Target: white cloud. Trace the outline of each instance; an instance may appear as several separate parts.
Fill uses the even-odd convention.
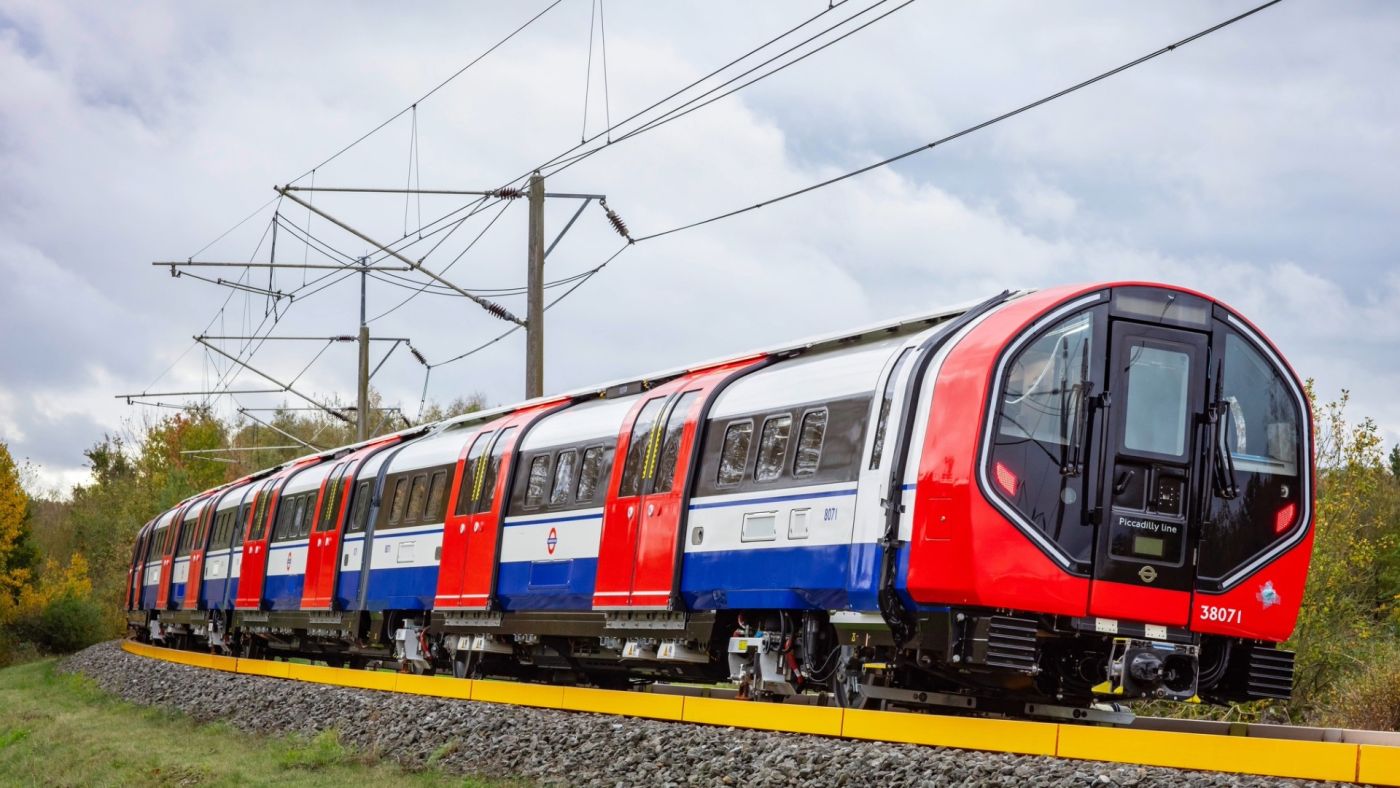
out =
[[[1357,412],[1376,416],[1392,442],[1400,438],[1399,374],[1386,368],[1400,338],[1400,283],[1393,252],[1400,240],[1400,144],[1394,83],[1400,11],[1370,2],[1319,18],[1305,6],[1283,6],[1070,98],[895,166],[734,219],[636,246],[549,315],[548,387],[572,387],[1019,287],[1098,279],[1162,279],[1200,288],[1238,306],[1276,339],[1302,375],[1317,377],[1323,393],[1351,387]],[[241,12],[174,4],[82,9],[18,0],[0,12],[0,300],[0,431],[64,480],[81,474],[81,451],[130,412],[110,395],[143,389],[179,357],[156,390],[196,390],[212,383],[225,365],[189,345],[194,333],[243,335],[264,320],[265,302],[238,295],[216,314],[228,291],[150,268],[151,260],[187,257],[298,174],[432,86],[525,18],[523,7],[276,5]],[[1028,3],[1006,6],[917,4],[783,73],[657,130],[619,144],[549,180],[550,190],[603,192],[638,235],[663,229],[819,180],[948,133],[1137,55],[1229,15],[1215,4],[1174,10]],[[424,186],[492,187],[578,141],[589,8],[567,2],[418,108]],[[609,7],[609,91],[614,121],[820,9],[734,3],[727,6],[624,4]],[[506,328],[462,300],[426,295],[373,325],[376,336],[407,336],[434,361],[457,354]],[[519,333],[464,361],[433,372],[431,394],[441,399],[479,390],[496,403],[519,397],[523,338]],[[395,186],[404,182],[410,120],[404,117],[316,174],[318,184]],[[514,287],[523,281],[524,210],[518,203],[448,275],[472,287]],[[298,301],[276,329],[285,336],[353,333],[359,296],[350,282]],[[593,267],[621,243],[592,205],[548,261],[551,278]],[[403,233],[403,200],[320,194],[316,204],[387,240]],[[350,345],[334,345],[296,382],[319,397],[349,392],[356,358]],[[416,408],[423,370],[400,349],[375,381],[391,400]],[[290,342],[265,345],[256,365],[283,380],[296,376],[320,347]],[[248,260],[268,223],[260,215],[202,256]],[[485,223],[482,215],[428,260],[443,267]],[[315,220],[312,231],[353,255],[370,248]],[[407,292],[373,281],[368,301],[374,315]],[[548,226],[561,228],[573,206],[551,203]],[[304,251],[283,234],[278,259],[300,260]],[[423,200],[425,216],[456,206],[441,198]],[[266,382],[242,371],[234,385],[261,389]],[[295,290],[303,277],[288,271],[274,285]],[[604,116],[596,82],[590,123]],[[306,212],[283,203],[287,216],[302,223]],[[521,313],[523,298],[499,297]]]

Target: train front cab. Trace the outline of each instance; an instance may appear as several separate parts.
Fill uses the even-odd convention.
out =
[[[964,605],[989,610],[966,635],[967,659],[1034,675],[1048,694],[1082,696],[1106,679],[1117,694],[1183,698],[1209,692],[1220,698],[1288,697],[1292,656],[1272,647],[1289,636],[1296,620],[1311,549],[1312,490],[1309,409],[1301,386],[1274,349],[1253,327],[1224,307],[1194,293],[1154,286],[1124,285],[1086,290],[1056,289],[1013,300],[973,327],[949,350],[937,372],[919,469],[905,583],[912,602],[925,609]]]

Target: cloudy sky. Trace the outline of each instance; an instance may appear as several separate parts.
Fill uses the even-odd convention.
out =
[[[1109,278],[1156,279],[1215,293],[1257,321],[1326,396],[1350,389],[1354,415],[1374,416],[1391,444],[1400,439],[1400,79],[1400,4],[1292,0],[1113,79],[942,148],[779,205],[634,246],[549,313],[546,388],[554,391],[1018,288]],[[191,342],[194,335],[332,336],[356,331],[359,293],[354,277],[322,290],[300,271],[280,271],[272,287],[299,297],[273,322],[265,298],[170,274],[151,260],[268,261],[273,212],[350,258],[374,249],[288,201],[269,203],[273,186],[294,180],[433,88],[548,3],[291,4],[57,3],[46,0],[0,0],[0,440],[41,467],[43,484],[62,487],[85,478],[83,450],[105,434],[164,413],[113,399],[118,393],[199,390],[222,379],[227,365]],[[805,20],[800,31],[680,98],[692,97],[827,28],[835,28],[774,65],[891,11],[864,29],[771,77],[646,133],[616,143],[548,180],[549,191],[603,193],[636,235],[649,234],[809,184],[958,130],[1156,49],[1249,8],[1238,1],[1150,4],[851,0],[823,14],[828,2],[606,2],[607,84],[597,37],[589,70],[591,0],[565,1],[409,112],[314,172],[318,186],[484,189],[502,185],[671,93]],[[524,284],[525,205],[494,206],[465,221],[424,262],[467,288],[510,289]],[[431,363],[458,355],[509,327],[462,299],[428,293],[370,324],[376,336],[407,336]],[[464,206],[462,200],[320,193],[316,205],[421,258],[445,233],[418,242],[415,227]],[[438,401],[477,391],[496,404],[522,396],[524,337],[518,333],[465,360],[434,369],[427,394]],[[354,346],[267,341],[252,363],[320,398],[352,396]],[[563,279],[602,263],[621,244],[594,203],[548,259],[548,278]],[[416,412],[425,370],[400,348],[374,380],[389,401]],[[278,231],[278,262],[330,262],[286,230]],[[412,293],[393,280],[369,282],[371,318]],[[577,203],[559,198],[547,206],[550,233],[564,225]],[[280,396],[221,398],[220,408],[275,406]],[[523,315],[524,298],[501,295],[499,302]],[[233,389],[267,387],[245,372]],[[240,269],[199,273],[237,279]]]

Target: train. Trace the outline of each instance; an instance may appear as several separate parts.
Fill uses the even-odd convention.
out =
[[[847,707],[933,707],[1078,719],[1141,698],[1218,703],[1290,697],[1294,654],[1282,647],[1296,624],[1313,545],[1314,479],[1311,406],[1297,375],[1261,330],[1220,300],[1178,286],[1128,281],[1002,292],[990,299],[468,414],[298,458],[193,496],[144,524],[133,545],[125,604],[132,637],[169,646],[258,658],[302,658],[332,665],[620,688],[657,682],[730,683],[744,699],[781,701],[811,695]]]

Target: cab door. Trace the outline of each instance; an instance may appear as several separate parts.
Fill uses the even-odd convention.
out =
[[[483,485],[488,451],[495,436],[494,424],[492,428],[480,429],[465,442],[459,456],[453,488],[444,525],[444,532],[439,565],[438,586],[435,596],[434,608],[460,607],[465,581],[465,565],[468,540],[467,531],[472,525]]]
[[[305,579],[301,609],[306,610],[330,610],[340,549],[340,530],[358,463],[352,457],[337,464],[323,482],[309,540]]]
[[[1208,337],[1207,333],[1117,319],[1110,321],[1108,385],[1109,399],[1104,422],[1100,512],[1089,613],[1094,616],[1180,626],[1187,623],[1195,574],[1196,527],[1191,506],[1200,477],[1197,465],[1200,415],[1205,407]]]

